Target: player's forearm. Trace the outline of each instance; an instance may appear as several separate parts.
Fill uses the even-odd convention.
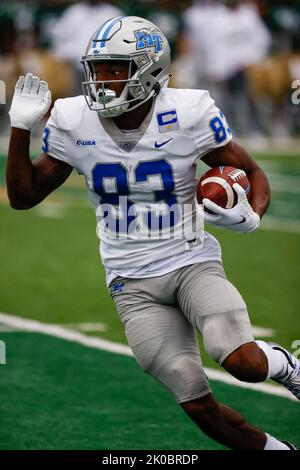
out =
[[[43,199],[39,195],[42,191],[42,184],[38,189],[37,179],[35,176],[35,170],[29,156],[30,138],[30,131],[33,127],[47,112],[51,104],[51,93],[48,89],[48,84],[29,73],[25,76],[20,76],[16,84],[9,114],[12,129],[9,150],[6,176],[8,196],[12,207],[18,209],[27,209],[34,206]]]
[[[250,182],[251,186],[250,203],[253,209],[259,216],[261,218],[267,209],[270,201],[270,190],[268,181],[265,174],[245,149],[235,141],[231,141],[226,145],[213,150],[202,159],[206,164],[212,167],[223,165],[241,169],[245,171]]]
[[[16,209],[28,209],[34,205],[34,171],[32,163],[30,159],[29,151],[30,145],[30,132],[22,129],[12,128],[11,133],[6,170],[6,180],[8,197],[12,207]]]
[[[252,169],[254,170],[247,171],[247,175],[250,182],[251,188],[250,201],[249,201],[253,209],[261,218],[266,211],[269,205],[270,199],[270,189],[268,181],[266,176],[264,172],[259,168]]]

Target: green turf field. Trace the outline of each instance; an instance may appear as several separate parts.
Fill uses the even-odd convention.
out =
[[[0,449],[218,449],[222,447],[207,438],[186,418],[167,393],[148,376],[141,371],[131,357],[110,353],[42,334],[19,331],[0,331],[0,339],[6,342],[7,365],[0,365]],[[3,184],[4,158],[0,159],[0,312],[79,330],[83,324],[95,324],[83,334],[121,343],[126,343],[121,325],[105,286],[104,272],[99,262],[94,214],[85,195],[83,178],[73,175],[64,187],[57,191],[38,207],[24,212],[13,211],[8,205]],[[252,323],[257,326],[274,330],[271,339],[279,342],[291,350],[293,341],[300,340],[299,302],[300,158],[287,156],[260,156],[259,162],[269,174],[272,188],[272,202],[262,230],[245,236],[217,230],[210,230],[221,242],[227,275],[241,291],[248,305]],[[244,389],[212,380],[212,386],[219,399],[243,413],[249,420],[282,439],[290,440],[300,447],[300,409],[297,403],[286,399]],[[207,367],[217,367],[207,356],[201,346],[204,362]]]

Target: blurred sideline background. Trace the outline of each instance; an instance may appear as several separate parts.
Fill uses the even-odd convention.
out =
[[[262,150],[271,146],[295,146],[293,139],[300,136],[300,107],[291,103],[291,83],[300,77],[300,2],[296,0],[194,0],[152,0],[103,2],[95,0],[77,2],[65,0],[28,1],[2,0],[0,6],[0,79],[5,81],[7,88],[7,103],[9,104],[17,77],[30,71],[48,82],[54,98],[81,94],[82,69],[80,58],[84,54],[88,39],[101,23],[108,18],[124,14],[143,16],[157,24],[167,36],[172,48],[172,68],[173,76],[170,85],[179,88],[195,88],[208,89],[230,122],[236,136],[242,137],[251,148]],[[8,132],[6,109],[1,105],[1,135]]]
[[[72,2],[63,0],[29,1],[0,0],[0,79],[6,83],[6,105],[0,104],[0,340],[5,341],[7,354],[6,365],[0,365],[0,449],[219,449],[223,448],[202,434],[183,414],[166,392],[139,368],[131,358],[88,347],[53,336],[41,334],[49,323],[64,329],[64,337],[80,338],[85,343],[106,340],[126,344],[123,329],[105,285],[104,271],[99,259],[94,216],[87,198],[84,179],[73,172],[66,184],[37,207],[27,211],[14,211],[9,207],[5,185],[5,165],[10,128],[7,114],[18,75],[31,72],[48,81],[54,99],[81,94],[82,73],[80,60],[90,36],[105,19],[122,14],[144,16],[158,25],[169,39],[172,49],[172,79],[170,85],[175,87],[208,89],[228,119],[235,138],[243,143],[266,172],[272,188],[272,201],[259,231],[246,236],[206,227],[221,242],[226,273],[245,298],[256,337],[279,342],[295,354],[300,345],[299,297],[300,257],[300,162],[299,149],[300,127],[300,106],[292,103],[292,82],[300,79],[300,1],[188,1],[178,0],[106,2],[92,1]],[[219,400],[233,406],[255,424],[276,436],[300,446],[299,405],[283,396],[268,394],[231,385],[213,375],[220,369],[206,354],[199,338],[202,357],[213,389]],[[44,121],[33,129],[31,144],[32,158],[40,153]],[[207,169],[200,163],[198,170],[199,175]],[[40,322],[35,329],[28,319]]]

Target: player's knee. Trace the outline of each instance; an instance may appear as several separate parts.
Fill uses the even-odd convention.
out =
[[[187,356],[186,355],[182,355],[171,360],[165,365],[167,374],[171,376],[179,379],[185,377],[186,379],[186,374],[194,369],[194,365],[192,360]]]
[[[239,380],[249,382],[260,382],[265,381],[268,373],[268,367],[266,359],[262,353],[253,345],[253,347],[251,343],[251,347],[242,347],[238,349],[229,355],[221,365],[230,373]]]
[[[187,400],[191,397],[197,396],[197,394],[208,394],[210,390],[205,373],[202,367],[198,357],[192,357],[188,354],[182,354],[178,356],[174,355],[168,360],[163,359],[160,361],[153,362],[151,366],[147,371],[172,393],[177,402],[181,402]]]
[[[163,383],[172,384],[172,385],[176,384],[177,387],[182,388],[182,395],[188,395],[194,393],[195,383],[199,383],[199,381],[205,379],[200,375],[205,373],[199,368],[199,364],[192,359],[189,355],[182,354],[166,361],[157,362],[155,367],[153,363],[150,372],[153,375],[157,375],[161,378]]]

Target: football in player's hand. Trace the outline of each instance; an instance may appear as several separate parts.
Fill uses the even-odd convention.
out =
[[[229,209],[235,206],[237,202],[237,195],[235,191],[232,187],[234,183],[238,183],[245,191],[249,200],[250,190],[250,183],[245,172],[243,170],[227,166],[221,166],[211,169],[204,174],[203,174],[198,182],[196,195],[198,203],[202,203],[203,198],[207,198],[223,208]]]

